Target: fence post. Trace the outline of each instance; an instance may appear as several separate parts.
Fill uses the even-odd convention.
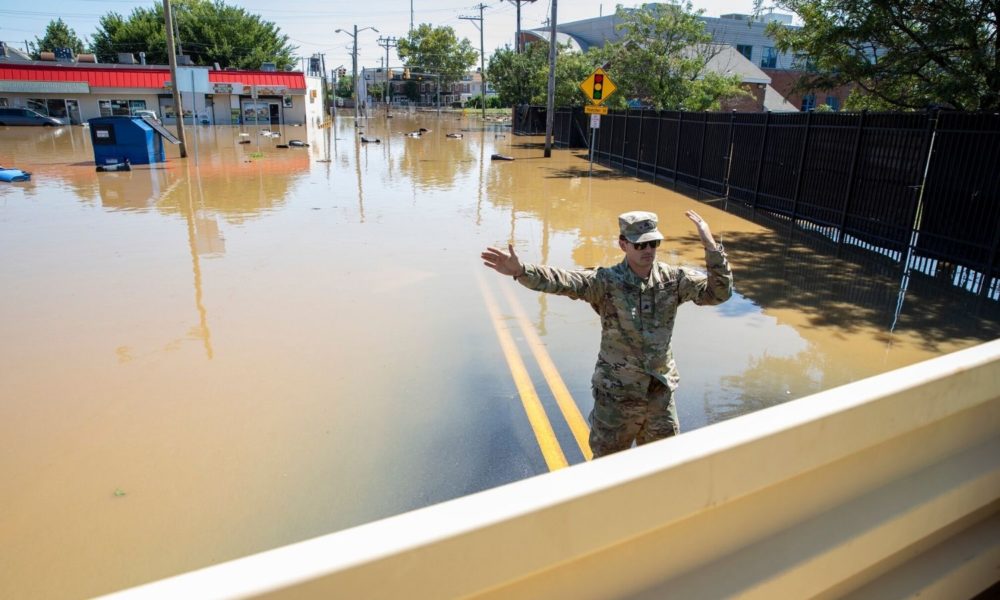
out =
[[[662,115],[660,110],[656,110],[656,135],[654,159],[653,170],[653,182],[655,183],[657,180],[658,160],[660,148],[660,141],[661,119]]]
[[[627,140],[627,136],[629,120],[629,108],[626,108],[624,117],[623,138],[621,149],[620,157],[621,167],[624,172],[625,165],[624,161],[625,155],[625,148]]]
[[[805,131],[802,146],[800,153],[800,158],[796,178],[795,188],[793,194],[791,216],[791,222],[794,227],[797,214],[797,207],[801,192],[801,184],[803,177],[804,164],[807,151],[811,128],[811,121],[814,113],[811,110],[807,113]]]
[[[699,150],[699,156],[697,178],[697,188],[700,192],[702,188],[702,178],[704,158],[705,139],[707,135],[707,120],[708,112],[703,110],[703,124],[700,147]]]
[[[844,230],[853,192],[862,135],[863,130],[867,114],[867,111],[862,111],[859,117],[858,123],[856,131],[855,146],[853,152],[846,195],[839,225],[838,246],[842,245],[845,234]]]
[[[641,157],[642,139],[642,135],[644,120],[644,109],[640,109],[639,122],[639,128],[637,149],[636,158],[636,177],[639,177],[640,171]]]
[[[916,245],[919,238],[920,221],[922,212],[922,205],[925,186],[932,156],[938,118],[938,113],[936,109],[927,112],[927,122],[922,144],[922,163],[915,165],[915,184],[910,188],[915,191],[908,219],[911,229],[905,257],[902,263],[901,268],[904,275],[910,267],[910,263],[916,251]]]
[[[994,227],[994,236],[992,244],[992,248],[987,262],[984,266],[982,281],[979,293],[979,297],[983,298],[987,296],[990,288],[990,284],[993,278],[992,273],[1000,248],[1000,211],[998,211],[997,221]]]
[[[736,112],[734,108],[731,112],[727,150],[727,156],[725,157],[726,169],[723,183],[725,200],[729,200],[729,186],[731,170],[731,166],[733,161],[734,139],[735,121]]]
[[[609,119],[611,127],[609,134],[608,163],[609,168],[612,164],[612,153],[613,149],[612,147],[614,127],[615,125],[615,115],[609,111]]]
[[[759,150],[753,195],[752,209],[755,213],[758,201],[759,189],[761,180],[764,155],[769,135],[769,123],[772,112],[768,111],[765,114],[763,138]]]
[[[683,117],[684,111],[678,111],[677,130],[675,145],[675,158],[673,168],[673,183],[676,184],[677,180],[677,175],[680,144],[682,131]]]

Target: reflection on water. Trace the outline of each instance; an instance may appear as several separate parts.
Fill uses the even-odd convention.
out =
[[[591,178],[582,153],[561,151],[543,160],[539,138],[512,138],[507,129],[460,117],[400,116],[370,119],[359,128],[348,118],[327,129],[284,128],[277,139],[234,127],[192,127],[198,150],[183,160],[168,146],[168,162],[121,173],[95,173],[87,129],[0,128],[0,163],[34,172],[30,184],[0,184],[0,281],[0,474],[0,538],[19,542],[0,546],[0,597],[86,597],[285,544],[545,472],[475,279],[481,247],[511,242],[526,261],[578,267],[618,263],[616,215],[629,210],[655,210],[667,237],[660,259],[697,266],[703,259],[697,235],[683,212],[696,207],[727,246],[734,267],[737,296],[717,308],[681,307],[674,346],[682,376],[678,411],[688,430],[997,337],[996,304],[939,289],[934,280],[902,273],[897,266],[834,252],[825,242],[776,224],[752,221],[720,202],[704,203],[596,166]],[[589,382],[598,346],[599,321],[586,304],[536,294],[497,276],[485,279],[512,331],[570,463],[582,460],[520,333],[510,297],[521,304],[584,415],[591,409]],[[309,142],[306,148],[277,148],[292,138]],[[489,161],[494,152],[515,156],[515,161]],[[404,135],[421,127],[431,130],[416,138]],[[360,131],[382,143],[362,144]]]

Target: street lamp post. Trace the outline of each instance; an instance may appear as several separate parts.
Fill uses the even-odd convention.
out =
[[[357,72],[358,68],[357,59],[357,35],[360,31],[369,30],[379,33],[379,30],[374,27],[364,27],[359,29],[357,25],[353,25],[354,33],[341,29],[337,29],[334,33],[344,33],[351,36],[353,40],[352,65],[352,95],[354,104],[355,116],[355,127],[358,127],[358,120],[359,116],[358,109],[357,80]]]

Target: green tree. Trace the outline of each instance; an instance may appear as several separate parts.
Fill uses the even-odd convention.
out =
[[[60,18],[49,22],[47,26],[43,37],[40,39],[36,37],[33,46],[31,55],[34,60],[39,60],[41,51],[53,51],[58,48],[70,48],[76,55],[85,51],[85,44],[76,34],[74,30],[70,28]]]
[[[531,104],[540,91],[545,89],[547,73],[543,69],[547,56],[547,48],[542,44],[534,43],[528,45],[520,55],[508,46],[496,49],[487,64],[487,75],[503,106]]]
[[[343,98],[348,98],[352,97],[353,83],[353,75],[346,75],[338,78],[335,92],[336,96]]]
[[[873,3],[862,0],[776,0],[776,7],[795,13],[803,22],[802,28],[792,29],[773,23],[767,28],[779,49],[807,55],[817,71],[801,77],[797,87],[821,89],[847,84],[855,84],[864,93],[853,93],[846,106],[853,108],[923,109],[935,104],[962,110],[997,110],[1000,106],[1000,50],[997,43],[997,22],[1000,5],[994,0],[883,0]]]
[[[520,55],[509,48],[502,48],[495,51],[487,68],[488,77],[497,91],[502,107],[522,104],[545,105],[547,97],[548,63],[548,44],[535,42],[528,45]],[[561,45],[557,48],[556,71],[556,106],[582,106],[584,99],[577,85],[601,62],[599,51],[593,50],[585,55],[572,50],[569,45]]]
[[[475,63],[479,55],[472,47],[468,39],[457,40],[453,29],[447,26],[433,27],[429,24],[422,24],[417,27],[405,38],[399,40],[397,49],[399,56],[414,73],[426,73],[440,75],[440,84],[443,90],[460,79]]]
[[[196,65],[211,65],[217,62],[220,66],[253,69],[259,69],[264,62],[274,62],[280,71],[295,65],[294,51],[296,47],[288,44],[288,36],[282,34],[277,26],[241,8],[227,5],[221,0],[177,0],[172,4],[175,27],[178,33],[175,39]],[[127,18],[115,12],[109,12],[100,18],[97,30],[93,37],[93,47],[102,62],[116,62],[118,52],[145,52],[149,63],[167,64],[168,57],[162,4],[157,3],[151,8],[135,8]]]
[[[704,22],[689,2],[685,4],[650,4],[638,9],[625,9],[619,5],[617,11],[619,38],[606,44],[600,51],[600,56],[610,62],[609,74],[620,90],[606,103],[613,107],[623,107],[628,100],[636,99],[661,109],[718,110],[723,99],[736,98],[746,94],[740,87],[741,79],[738,75],[726,76],[707,70],[708,63],[722,48],[712,44],[711,34],[706,31]]]

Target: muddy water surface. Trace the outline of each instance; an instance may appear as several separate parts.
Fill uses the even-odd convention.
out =
[[[570,464],[583,460],[512,315],[525,311],[584,416],[590,411],[589,380],[598,345],[600,323],[587,304],[532,293],[480,266],[482,247],[513,242],[524,260],[574,268],[618,262],[616,215],[627,210],[655,210],[667,237],[660,259],[696,265],[702,261],[695,231],[682,214],[693,207],[703,215],[730,251],[738,294],[719,308],[682,307],[674,339],[682,380],[678,403],[683,429],[688,430],[995,338],[998,331],[995,305],[943,290],[925,277],[905,280],[897,267],[841,253],[807,234],[740,218],[721,201],[707,203],[598,167],[589,179],[581,153],[559,150],[544,160],[537,138],[514,138],[503,127],[432,115],[371,120],[362,130],[382,143],[362,144],[350,119],[331,129],[287,128],[278,139],[226,127],[200,128],[187,160],[168,147],[168,162],[123,173],[95,173],[87,128],[0,128],[0,164],[34,172],[31,183],[0,185],[0,598],[71,598],[95,595],[301,540],[547,471],[523,410],[483,298],[499,305],[503,328],[510,328]],[[293,137],[309,142],[309,148],[276,148]],[[418,138],[403,135],[422,126],[431,130]],[[518,160],[490,161],[496,151]]]

